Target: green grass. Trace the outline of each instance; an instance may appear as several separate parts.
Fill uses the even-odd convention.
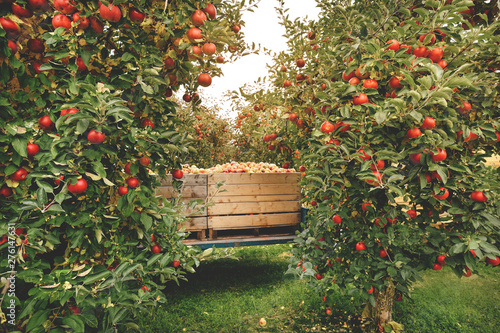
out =
[[[283,274],[287,268],[290,249],[288,245],[236,248],[236,255],[240,260],[225,259],[202,263],[196,273],[188,276],[189,282],[181,282],[180,286],[169,284],[165,290],[168,303],[143,314],[138,323],[143,332],[306,332],[317,331],[336,332],[347,323],[348,331],[357,331],[352,325],[359,316],[358,301],[338,294],[334,316],[325,316],[320,295],[308,286],[306,281],[294,279]],[[469,278],[459,279],[447,268],[439,272],[429,271],[424,274],[424,281],[416,284],[411,298],[395,304],[394,320],[404,324],[407,332],[499,332],[496,321],[500,316],[500,277],[498,269],[482,268],[480,274]],[[263,327],[258,324],[259,318],[265,318],[267,324]]]

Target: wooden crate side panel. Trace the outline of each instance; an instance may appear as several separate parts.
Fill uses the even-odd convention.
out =
[[[238,184],[294,184],[300,182],[300,173],[215,173],[213,174],[208,174],[208,185],[214,185],[219,182],[223,181],[225,185]]]
[[[500,156],[496,155],[491,157],[486,158],[486,165],[496,167],[496,168],[500,167]]]
[[[300,194],[300,184],[250,184],[248,185],[224,185],[221,189],[226,191],[222,191],[224,192],[218,190],[215,185],[208,185],[208,191],[209,197],[229,196],[254,195],[263,195],[296,194]]]
[[[208,207],[208,213],[210,216],[219,215],[227,215],[250,214],[273,213],[299,212],[301,208],[300,201],[286,201],[274,202],[253,202],[231,203],[217,203],[213,206]]]
[[[246,196],[248,195],[234,196],[218,196],[210,198],[209,202],[220,203],[227,203],[250,202],[258,202],[281,201],[298,201],[302,198],[300,194],[279,194],[275,195],[254,195]]]
[[[207,184],[208,174],[187,174],[182,177],[181,181],[183,182],[183,186],[189,185],[192,186],[201,186],[199,185],[206,186]],[[171,186],[173,181],[172,182],[172,177],[171,175],[167,175],[167,179],[166,180],[162,179],[161,180],[160,182],[162,186]]]
[[[207,186],[184,186],[181,190],[181,194],[183,198],[207,198]],[[157,190],[157,194],[163,197],[168,198],[176,197],[177,195],[172,186],[160,186]]]
[[[186,221],[178,227],[185,227],[186,231],[199,231],[206,230],[208,227],[208,218],[206,217],[195,217],[191,219]]]
[[[282,213],[280,214],[267,214],[251,215],[229,216],[212,216],[208,217],[208,228],[215,230],[246,229],[255,228],[286,226],[299,225],[301,221],[301,213]]]

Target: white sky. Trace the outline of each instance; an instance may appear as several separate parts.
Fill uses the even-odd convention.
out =
[[[230,102],[222,100],[225,92],[235,90],[247,83],[253,83],[260,77],[267,76],[267,71],[266,64],[272,62],[272,58],[264,54],[252,55],[245,56],[233,63],[226,63],[220,66],[225,76],[213,78],[212,86],[204,88],[199,86],[198,91],[202,99],[202,104],[210,108],[210,103],[216,103],[230,113],[231,118],[236,117],[238,110],[230,110]],[[262,0],[253,12],[246,12],[242,18],[246,25],[241,30],[244,34],[246,43],[250,45],[253,43],[258,44],[277,53],[287,49],[285,35],[285,28],[279,24],[279,18],[275,8],[278,4],[278,0]],[[315,19],[319,13],[315,0],[285,0],[285,8],[289,8],[288,14],[290,19],[303,18]]]

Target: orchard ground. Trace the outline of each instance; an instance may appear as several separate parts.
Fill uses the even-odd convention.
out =
[[[286,271],[291,253],[290,244],[234,248],[234,255],[237,259],[224,259],[202,263],[197,272],[189,277],[189,281],[183,282],[178,286],[172,283],[167,286],[165,293],[169,302],[165,305],[142,313],[139,324],[143,332],[310,332],[318,331],[342,332],[359,330],[359,319],[362,309],[360,299],[342,295],[338,289],[334,295],[336,306],[331,317],[326,315],[321,295],[307,285],[307,280],[298,280],[282,273]],[[412,299],[407,298],[395,303],[395,314],[407,332],[497,332],[496,322],[500,315],[500,278],[498,269],[481,265],[477,273],[468,278],[458,279],[447,266],[440,271],[426,271],[423,275],[423,281],[416,283],[412,292]]]

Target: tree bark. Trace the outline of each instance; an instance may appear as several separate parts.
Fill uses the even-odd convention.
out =
[[[383,327],[389,323],[393,322],[392,315],[395,292],[395,287],[390,277],[385,278],[387,279],[389,285],[383,290],[374,290],[375,306],[372,306],[371,303],[368,303],[363,313],[363,317],[368,319],[377,331],[384,332],[384,328]],[[371,329],[370,332],[374,332]]]

